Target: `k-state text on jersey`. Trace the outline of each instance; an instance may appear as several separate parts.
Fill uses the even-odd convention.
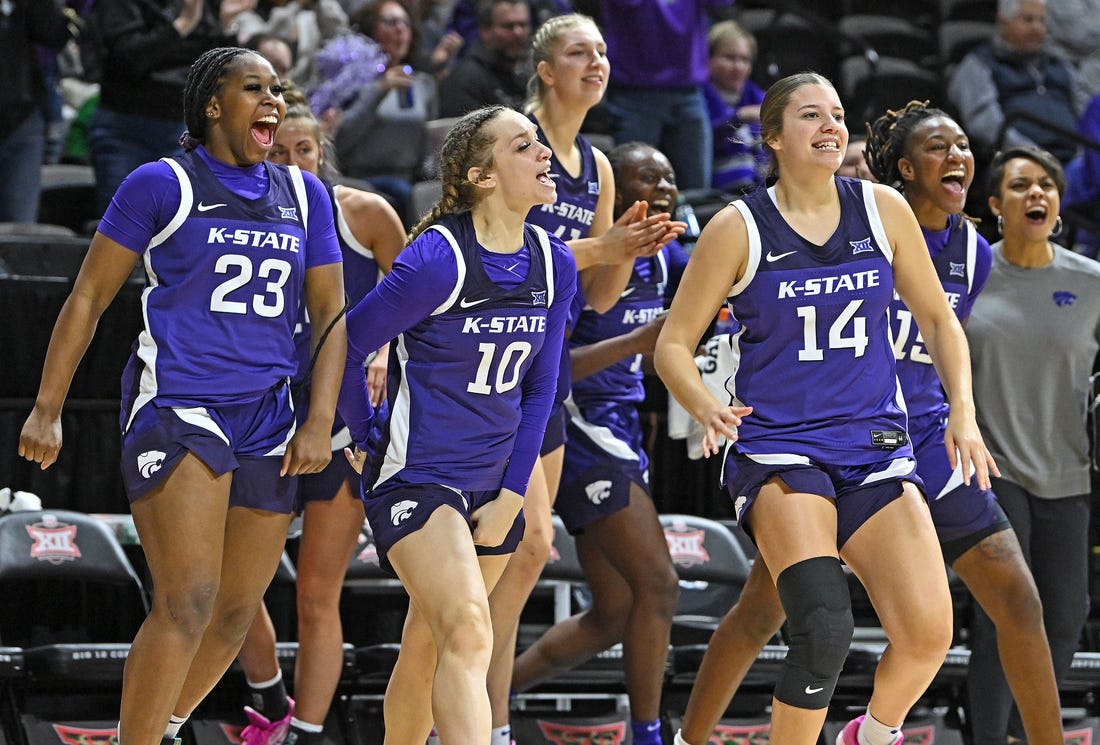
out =
[[[519,315],[517,316],[503,316],[487,318],[483,317],[469,317],[464,320],[462,333],[491,333],[544,333],[546,328],[546,315]]]
[[[803,280],[780,281],[778,292],[779,299],[831,294],[847,291],[855,291],[880,286],[879,269],[863,271]]]
[[[298,253],[300,249],[300,238],[296,235],[271,231],[245,229],[241,228],[231,230],[224,227],[211,227],[208,234],[208,244],[228,244],[258,248],[268,248]]]
[[[542,205],[541,211],[552,213],[564,219],[575,220],[585,224],[591,224],[594,218],[594,211],[566,202],[560,202],[550,205]]]

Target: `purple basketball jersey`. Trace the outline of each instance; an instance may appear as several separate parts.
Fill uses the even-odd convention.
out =
[[[306,267],[323,262],[307,256],[308,199],[301,171],[265,163],[270,188],[258,199],[243,198],[221,182],[198,154],[190,152],[180,158],[163,160],[177,177],[181,200],[173,218],[151,239],[143,255],[148,284],[142,298],[145,322],[124,380],[124,406],[129,415],[154,398],[161,404],[177,406],[215,405],[253,401],[279,381],[296,373],[293,333],[298,318]]]
[[[949,302],[960,320],[966,319],[990,272],[992,257],[991,247],[977,232],[969,221],[959,215],[951,215],[946,230],[935,231],[922,229],[937,274]],[[890,310],[892,335],[898,376],[911,420],[933,413],[946,414],[948,408],[941,385],[919,331],[909,310],[901,300],[895,297]]]
[[[906,431],[906,413],[898,384],[886,313],[894,293],[892,252],[868,182],[838,177],[835,181],[841,205],[839,226],[824,245],[816,245],[797,234],[781,215],[775,203],[774,189],[761,189],[732,204],[744,217],[748,234],[748,260],[744,276],[732,287],[728,300],[736,325],[731,341],[737,365],[726,386],[733,399],[755,408],[740,426],[737,449],[750,457],[776,455],[831,464],[856,465],[882,461],[885,448],[894,450],[894,457],[913,457],[908,444],[895,448]]]
[[[541,349],[547,332],[548,310],[557,303],[568,303],[572,296],[556,297],[563,281],[559,274],[571,259],[565,246],[530,225],[525,232],[525,245],[531,256],[527,278],[507,290],[492,281],[486,272],[469,214],[445,219],[429,228],[416,241],[446,241],[458,264],[458,279],[450,296],[432,315],[400,334],[392,343],[388,382],[390,413],[379,445],[383,453],[374,487],[399,473],[406,483],[439,483],[464,491],[499,490],[522,416],[525,375]]]
[[[581,155],[581,170],[575,177],[567,172],[555,155],[551,155],[550,172],[555,181],[557,189],[557,198],[554,204],[535,206],[527,216],[527,223],[538,225],[565,241],[588,237],[590,232],[601,187],[600,179],[591,145],[583,135],[578,134],[575,141]],[[539,140],[545,143],[547,139],[540,126],[537,132]]]

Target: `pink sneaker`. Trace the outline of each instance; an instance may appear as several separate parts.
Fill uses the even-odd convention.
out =
[[[244,710],[249,722],[241,731],[240,736],[243,745],[281,745],[286,737],[295,708],[294,700],[288,697],[288,712],[283,718],[272,722],[249,706],[245,706]]]
[[[861,715],[850,721],[846,725],[837,736],[836,741],[836,745],[860,745],[857,734],[860,726],[866,715]],[[901,745],[904,741],[904,734],[900,732],[898,736],[891,745]]]
[[[857,735],[859,726],[863,720],[865,715],[860,716],[848,722],[837,736],[836,741],[836,745],[858,745],[858,740]]]

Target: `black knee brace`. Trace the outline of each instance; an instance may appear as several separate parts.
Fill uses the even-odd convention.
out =
[[[789,650],[775,689],[775,697],[784,704],[805,709],[820,709],[828,706],[851,643],[854,625],[848,587],[839,559],[823,556],[804,560],[787,568],[777,577],[776,586],[788,619]]]

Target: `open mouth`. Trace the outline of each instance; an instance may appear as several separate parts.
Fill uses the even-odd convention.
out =
[[[831,152],[839,152],[839,143],[834,141],[826,141],[813,145],[814,149]]]
[[[277,115],[271,114],[261,118],[253,123],[251,127],[251,133],[255,140],[262,146],[268,148],[272,146],[275,134],[279,121]]]
[[[1025,213],[1025,217],[1029,223],[1037,225],[1045,223],[1047,216],[1047,208],[1040,206],[1035,206],[1028,209]]]
[[[941,182],[950,193],[960,196],[965,193],[965,173],[961,170],[954,170],[944,175]]]
[[[541,184],[556,188],[556,184],[552,175],[549,171],[544,171],[536,177]]]

